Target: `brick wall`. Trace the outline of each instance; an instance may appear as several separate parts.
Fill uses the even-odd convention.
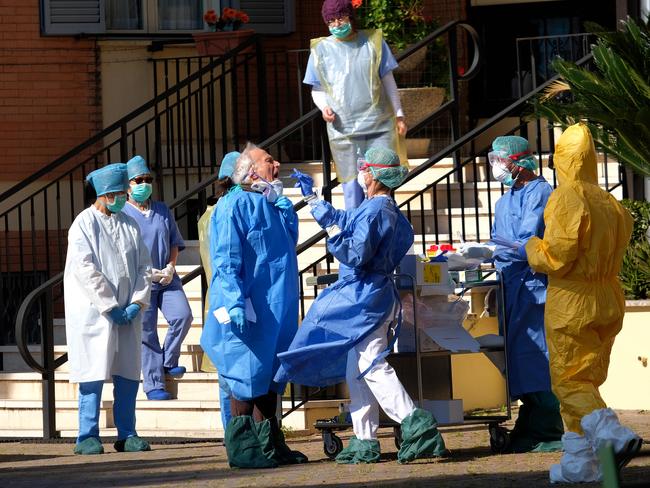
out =
[[[39,0],[0,0],[0,145],[2,181],[16,181],[31,174],[88,138],[100,128],[101,116],[97,48],[94,40],[77,40],[71,37],[41,37],[39,29]]]

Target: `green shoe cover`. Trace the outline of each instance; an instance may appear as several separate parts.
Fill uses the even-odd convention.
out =
[[[263,450],[264,446],[269,449],[268,443],[270,443],[270,427],[269,432],[268,440],[263,446],[254,421],[251,416],[236,416],[232,417],[226,428],[224,439],[227,454],[230,466],[240,468],[274,468],[279,465],[275,460],[267,458]]]
[[[530,452],[559,452],[563,450],[562,441],[549,441],[547,442],[541,442],[536,445]]]
[[[339,453],[335,459],[336,463],[341,464],[377,463],[380,459],[380,444],[376,439],[370,440],[362,440],[352,437],[348,446]]]
[[[74,454],[86,455],[90,455],[103,454],[104,450],[102,445],[99,439],[91,437],[75,445],[74,450]]]
[[[305,455],[298,451],[291,450],[287,445],[282,431],[279,427],[276,418],[271,418],[263,421],[256,424],[257,431],[262,450],[265,456],[281,465],[306,463],[308,459]]]
[[[437,428],[437,422],[431,413],[417,407],[413,412],[403,420],[401,424],[402,442],[398,454],[398,463],[407,463],[416,459],[421,458],[441,457],[448,454],[444,441]]]
[[[119,440],[114,443],[114,447],[117,452],[135,452],[150,451],[151,449],[149,443],[136,435],[126,438],[128,439]]]

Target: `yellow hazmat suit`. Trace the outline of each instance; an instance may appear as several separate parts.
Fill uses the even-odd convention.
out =
[[[199,246],[200,258],[205,272],[208,288],[211,282],[212,276],[209,243],[209,238],[208,234],[211,217],[216,205],[207,207],[205,212],[200,218],[198,222]],[[207,354],[203,354],[200,370],[204,372],[216,372],[216,369],[210,360]],[[208,313],[209,304],[207,298],[210,292],[206,292],[206,297],[204,315]]]
[[[594,143],[588,128],[582,123],[568,127],[556,143],[554,159],[559,185],[549,198],[544,214],[546,228],[543,240],[534,236],[525,244],[529,263],[533,270],[549,275],[545,313],[545,327],[549,353],[552,388],[561,403],[561,413],[568,430],[582,435],[580,421],[583,416],[606,406],[598,390],[607,377],[611,349],[616,335],[621,330],[624,313],[624,296],[617,276],[621,266],[623,254],[631,236],[633,221],[628,211],[617,202],[614,197],[598,186],[596,155]]]

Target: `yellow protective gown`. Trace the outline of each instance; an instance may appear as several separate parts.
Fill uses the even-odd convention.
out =
[[[624,313],[624,296],[617,276],[621,266],[623,254],[631,236],[633,221],[628,211],[617,202],[614,197],[598,186],[596,154],[593,140],[587,127],[583,123],[569,126],[557,141],[554,158],[559,185],[549,198],[544,214],[546,230],[543,239],[532,237],[526,245],[528,261],[533,270],[549,275],[545,313],[545,328],[548,345],[552,388],[561,403],[561,413],[568,430],[582,435],[580,421],[583,416],[606,406],[599,392],[599,386],[606,380],[611,349],[616,335],[621,330]]]
[[[198,222],[199,246],[200,257],[205,273],[207,282],[209,287],[212,275],[209,242],[209,226],[212,214],[216,206],[208,206]],[[203,354],[200,370],[206,372],[216,372],[216,369],[210,360],[207,354]],[[209,295],[209,291],[207,291],[205,304],[204,315],[208,313],[209,303],[207,298]]]

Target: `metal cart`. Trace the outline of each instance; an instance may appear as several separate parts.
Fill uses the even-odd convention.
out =
[[[417,314],[414,311],[415,343],[415,353],[393,353],[388,356],[388,360],[398,357],[415,357],[417,376],[417,393],[419,401],[419,405],[423,405],[424,396],[423,391],[422,364],[423,359],[431,357],[446,358],[449,365],[448,372],[449,398],[453,399],[453,391],[451,379],[451,356],[458,354],[497,353],[503,354],[506,403],[506,415],[479,416],[465,415],[462,423],[438,423],[441,427],[450,426],[487,424],[490,437],[490,446],[493,452],[498,453],[503,452],[508,446],[509,442],[508,431],[499,424],[511,419],[511,409],[508,386],[508,377],[506,355],[506,327],[504,315],[504,297],[501,277],[499,271],[494,268],[481,270],[485,277],[480,281],[460,284],[456,291],[456,295],[461,296],[469,290],[478,287],[495,287],[497,292],[497,317],[499,325],[499,331],[503,338],[503,346],[497,347],[481,347],[478,352],[461,351],[457,352],[446,350],[427,352],[421,352],[420,345],[419,328],[417,322]],[[333,460],[343,447],[343,443],[335,432],[347,429],[353,426],[348,422],[339,422],[329,419],[316,420],[314,427],[322,433],[324,453]],[[395,274],[393,278],[401,291],[409,289],[412,293],[414,309],[416,311],[416,291],[415,280],[411,275],[403,274]],[[393,427],[395,444],[398,449],[401,443],[401,432],[400,425],[392,422],[380,422],[380,427]],[[311,284],[329,284],[335,281],[334,275],[322,275],[311,279]]]

